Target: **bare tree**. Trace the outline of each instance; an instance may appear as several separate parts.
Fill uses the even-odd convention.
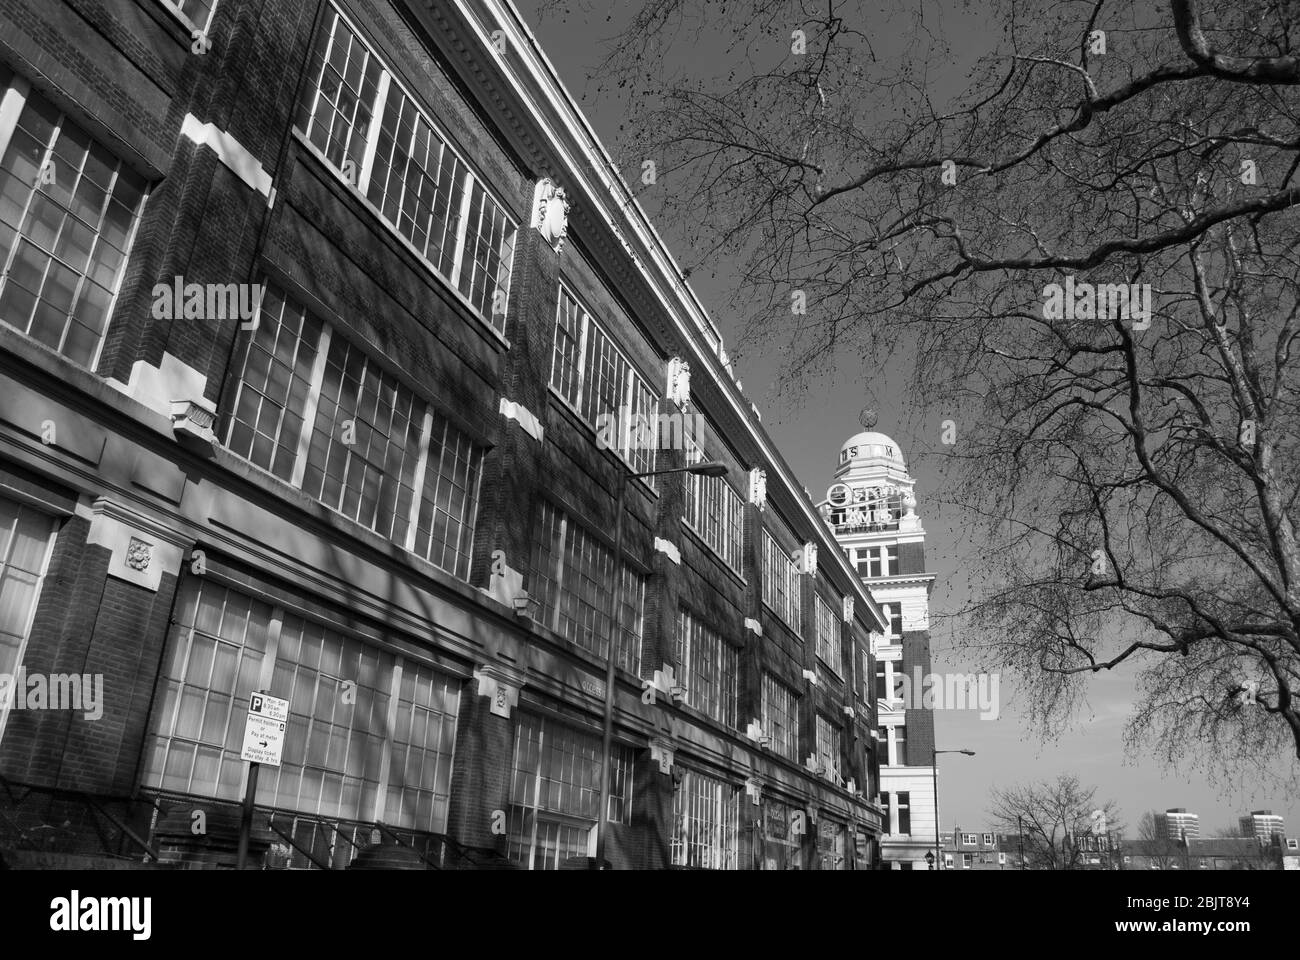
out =
[[[1074,775],[1060,775],[1056,779],[994,790],[990,814],[996,831],[1023,838],[1025,862],[1029,869],[1069,870],[1083,868],[1089,845],[1081,839],[1093,835],[1101,812],[1102,837],[1119,828],[1117,808],[1112,800],[1100,805],[1095,798],[1096,788],[1083,786]]]
[[[1122,667],[1136,669],[1140,693],[1127,735],[1176,762],[1203,745],[1214,753],[1211,777],[1300,752],[1300,553],[1295,526],[1300,437],[1295,353],[1300,330],[1300,112],[1296,6],[1267,0],[1174,0],[1158,5],[1076,0],[1001,0],[988,15],[1001,28],[963,82],[952,77],[956,52],[943,40],[943,4],[900,2],[891,15],[914,20],[889,51],[874,26],[889,13],[845,0],[749,0],[723,47],[673,75],[664,58],[709,30],[700,0],[647,0],[613,46],[604,75],[629,97],[628,166],[658,157],[664,173],[644,201],[662,203],[705,262],[726,254],[740,263],[749,342],[786,339],[785,386],[795,393],[847,350],[877,369],[895,355],[912,358],[917,401],[932,424],[950,418],[957,442],[934,450],[945,462],[944,496],[963,511],[982,562],[970,567],[975,592],[956,630],[990,666],[1019,672],[1035,725],[1051,734],[1078,712],[1090,674]]]

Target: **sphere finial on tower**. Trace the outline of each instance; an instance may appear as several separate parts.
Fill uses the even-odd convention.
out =
[[[872,431],[878,423],[878,417],[876,411],[871,408],[864,408],[859,417],[859,421],[863,428],[868,431]]]

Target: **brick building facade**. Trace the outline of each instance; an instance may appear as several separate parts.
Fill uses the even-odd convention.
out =
[[[229,864],[248,768],[239,755],[248,694],[262,689],[291,703],[282,765],[260,770],[251,854],[261,866],[347,866],[357,861],[566,868],[596,853],[607,648],[616,659],[605,858],[613,867],[866,868],[879,859],[870,635],[887,624],[742,394],[715,329],[509,0],[367,3],[350,0],[137,0],[126,2],[0,0],[0,256],[0,674],[12,677],[0,724],[4,854]],[[35,694],[58,678],[101,678],[99,716]],[[622,518],[615,507],[627,473],[681,468],[704,459],[725,462],[727,477],[677,473],[627,481]],[[632,425],[635,429],[601,433],[621,410]]]

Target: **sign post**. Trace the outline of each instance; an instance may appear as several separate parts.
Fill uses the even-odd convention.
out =
[[[257,785],[261,763],[280,766],[287,720],[289,701],[269,696],[264,690],[250,695],[241,758],[249,762],[247,785],[242,805],[237,855],[237,869],[245,869],[251,832]]]

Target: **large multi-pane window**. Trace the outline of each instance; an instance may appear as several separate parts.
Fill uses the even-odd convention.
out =
[[[841,774],[841,735],[839,727],[819,713],[816,717],[816,728],[815,735],[817,756],[826,771],[833,774],[838,779]]]
[[[717,633],[703,624],[686,610],[679,610],[676,657],[683,684],[687,689],[686,700],[688,704],[730,728],[735,728],[736,716],[738,665],[738,653]]]
[[[275,287],[268,284],[242,373],[227,442],[232,451],[293,485],[338,512],[463,579],[468,575],[482,453],[470,438],[338,332],[312,318],[304,308]]]
[[[801,869],[800,849],[801,837],[794,829],[796,811],[794,807],[772,797],[764,796],[761,801],[763,814],[763,849],[762,870],[776,870]]]
[[[725,781],[684,767],[682,781],[673,796],[673,828],[670,846],[671,861],[674,865],[710,869],[737,869],[737,826],[739,818],[738,801],[735,789]]]
[[[263,769],[258,785],[257,802],[322,817],[371,821],[428,832],[445,832],[461,682],[426,665],[393,654],[205,578],[193,578],[181,590],[146,752],[144,785],[165,791],[236,800],[242,793],[245,764],[239,759],[249,694],[263,689],[290,702],[282,765]]]
[[[782,549],[774,537],[764,530],[762,585],[763,601],[798,635],[801,629],[801,595],[798,570],[793,558]]]
[[[821,870],[849,870],[848,855],[848,827],[824,815],[818,820],[816,845]]]
[[[718,556],[738,573],[742,568],[743,521],[743,501],[725,478],[686,474],[683,518]],[[686,437],[687,464],[695,464],[709,459],[694,439]]]
[[[548,503],[542,503],[538,511],[535,530],[532,569],[538,580],[537,594],[542,607],[540,618],[545,625],[593,653],[604,655],[611,632],[615,634],[615,664],[631,673],[640,674],[645,590],[645,578],[625,565],[621,569],[621,605],[616,617],[616,630],[611,631],[608,603],[614,590],[613,553],[590,532],[566,514]]]
[[[338,11],[329,6],[311,60],[296,125],[309,142],[354,186],[433,269],[468,300],[478,314],[503,333],[518,224],[471,171],[407,90]]]
[[[15,677],[22,662],[27,638],[35,612],[54,537],[54,522],[49,516],[6,498],[0,497],[0,736],[2,738],[8,712],[15,697],[26,693],[15,688]]]
[[[815,599],[816,619],[816,652],[819,659],[837,675],[841,675],[843,668],[839,626],[834,609],[818,594]]]
[[[799,721],[798,716],[798,696],[769,673],[764,673],[762,678],[761,697],[761,722],[763,731],[771,740],[770,747],[779,755],[791,760],[798,760]]]
[[[861,575],[873,578],[896,576],[899,571],[899,548],[897,544],[890,544],[861,548],[856,551],[855,566]]]
[[[507,853],[513,859],[531,869],[558,869],[566,860],[591,856],[595,853],[596,828],[602,774],[600,736],[520,712],[518,716],[511,776]],[[613,769],[608,800],[607,820],[617,823],[630,823],[632,791],[632,750],[615,743],[611,755]]]
[[[883,726],[879,728],[882,756],[882,760],[889,765],[894,766],[907,765],[906,742],[906,731],[903,725]]]
[[[95,366],[125,267],[125,263],[147,195],[147,183],[20,77],[0,65],[0,268],[0,319],[86,368]]]
[[[593,429],[598,427],[597,417],[611,416],[617,432],[614,447],[637,472],[653,471],[659,438],[658,397],[646,384],[607,332],[565,285],[559,287],[551,379],[551,385]]]

